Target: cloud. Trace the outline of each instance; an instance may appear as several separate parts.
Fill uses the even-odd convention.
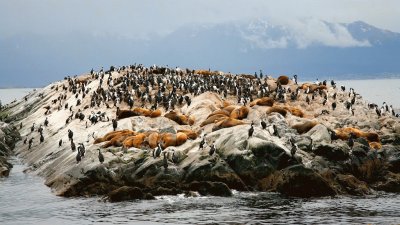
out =
[[[253,48],[273,49],[276,48],[285,48],[292,46],[301,49],[303,49],[313,45],[320,45],[332,47],[338,47],[342,48],[349,47],[369,47],[372,45],[366,40],[356,40],[350,33],[345,25],[340,23],[330,23],[314,18],[306,18],[308,19],[297,20],[277,21],[275,25],[262,20],[252,21],[241,33],[242,37],[250,43]]]

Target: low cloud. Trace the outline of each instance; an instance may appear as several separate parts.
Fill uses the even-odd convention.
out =
[[[261,20],[256,21],[249,24],[242,33],[242,37],[250,43],[253,48],[258,48],[269,49],[293,47],[303,49],[315,45],[320,45],[324,46],[345,48],[348,47],[370,47],[371,45],[368,40],[358,40],[353,37],[344,24],[338,23],[330,23],[316,19],[305,19],[301,20],[293,20],[277,23],[276,26]]]

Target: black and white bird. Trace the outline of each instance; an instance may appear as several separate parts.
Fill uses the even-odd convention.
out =
[[[74,142],[73,141],[72,139],[71,141],[71,150],[74,152],[76,150],[76,146]]]
[[[203,149],[206,142],[205,139],[206,135],[205,133],[199,145],[199,149]]]
[[[332,105],[332,110],[335,110],[336,108],[336,102],[333,102]]]
[[[80,162],[82,157],[81,156],[80,152],[78,150],[76,157],[77,164]]]
[[[44,122],[44,125],[47,127],[49,123],[47,116]]]
[[[215,153],[216,149],[215,150],[215,146],[214,142],[211,146],[210,150],[209,151],[209,155],[211,156]]]
[[[84,147],[83,143],[79,143],[78,150],[78,151],[81,155],[81,157],[84,157],[85,153],[85,145]]]
[[[68,130],[68,136],[69,140],[73,140],[73,133],[69,128]]]
[[[59,147],[61,147],[63,142],[61,138],[59,141]]]
[[[40,143],[43,143],[44,141],[44,137],[42,133],[40,136]]]
[[[33,138],[34,140],[33,136],[29,141],[29,148],[27,149],[31,149],[32,143],[33,145]]]
[[[158,146],[155,152],[155,156],[153,157],[158,158],[159,157],[162,151],[161,145],[162,144],[158,143]]]
[[[291,154],[292,158],[294,158],[296,151],[297,153],[298,148],[297,144],[293,141],[291,140],[292,147],[291,150]]]
[[[354,141],[353,137],[354,139],[354,134],[352,133],[351,132],[348,140],[348,146],[352,149],[354,145]]]
[[[168,161],[166,153],[168,153],[164,151],[163,154],[163,166],[166,171],[168,168]]]
[[[252,121],[251,126],[248,131],[248,138],[249,138],[253,135],[254,131],[253,123]]]

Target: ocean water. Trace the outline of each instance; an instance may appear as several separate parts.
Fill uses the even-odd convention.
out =
[[[40,224],[174,224],[261,224],[266,223],[283,224],[400,224],[400,195],[383,193],[378,193],[365,197],[345,197],[300,199],[302,198],[287,198],[275,193],[234,192],[234,197],[201,197],[187,198],[181,195],[175,196],[161,196],[154,200],[143,200],[114,203],[105,202],[100,198],[96,197],[90,198],[64,198],[53,195],[50,190],[43,184],[43,180],[39,177],[23,173],[25,166],[15,157],[12,161],[14,167],[8,178],[0,178],[0,225],[16,224],[33,225]]]
[[[261,224],[265,223],[284,224],[400,224],[400,194],[376,193],[366,197],[351,197],[341,196],[333,198],[313,198],[309,199],[293,198],[287,198],[276,193],[235,192],[233,197],[208,197],[186,198],[180,195],[176,196],[162,196],[150,201],[132,201],[117,203],[104,202],[100,197],[88,198],[63,198],[54,195],[49,188],[44,185],[44,180],[36,176],[23,173],[25,167],[17,157],[10,160],[14,166],[8,178],[0,178],[0,225],[15,224],[157,224]],[[338,81],[338,85],[346,85],[346,89],[352,87],[367,100],[379,104],[385,101],[389,104],[393,104],[394,108],[400,108],[400,79],[389,79],[387,80],[370,80]],[[0,100],[5,104],[15,99],[25,96],[31,89],[0,89]]]

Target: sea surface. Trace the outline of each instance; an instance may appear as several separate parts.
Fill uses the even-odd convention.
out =
[[[55,196],[48,187],[44,185],[44,180],[38,176],[22,173],[26,166],[15,156],[11,161],[14,166],[8,178],[0,178],[0,225],[17,224],[155,224],[260,224],[264,223],[285,224],[400,224],[400,195],[378,192],[366,197],[351,197],[341,196],[333,198],[313,198],[309,199],[293,198],[288,198],[275,193],[234,192],[233,197],[205,197],[187,198],[183,196],[160,196],[156,200],[134,201],[115,203],[104,202],[100,197],[88,198],[66,198]],[[385,101],[389,104],[393,104],[394,108],[400,108],[400,79],[388,79],[386,80],[368,80],[338,81],[339,85],[346,85],[346,89],[351,86],[367,100],[379,104]],[[0,89],[0,100],[5,104],[23,96],[34,89]]]

